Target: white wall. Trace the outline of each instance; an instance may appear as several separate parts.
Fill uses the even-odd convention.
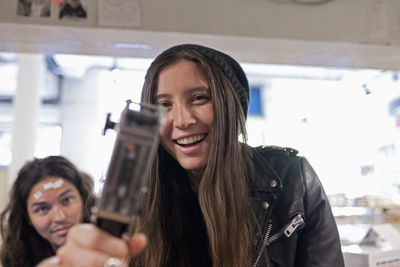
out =
[[[382,43],[398,43],[400,36],[400,25],[398,21],[400,14],[400,3],[396,0],[336,0],[326,4],[314,6],[278,3],[270,0],[205,0],[201,1],[189,0],[171,0],[167,1],[151,0],[130,0],[139,4],[132,11],[132,16],[139,16],[138,25],[132,27],[121,25],[115,28],[127,28],[145,31],[175,32],[223,35],[235,36],[294,39],[320,41]],[[57,19],[58,5],[53,3],[52,14],[50,18],[27,18],[16,15],[16,7],[17,1],[0,1],[0,20],[4,22],[34,24],[61,25],[79,27],[99,28],[97,18],[97,8],[98,0],[87,1],[88,18],[84,21],[75,21],[61,20]]]
[[[97,8],[97,0],[90,0],[88,4],[88,19],[83,21],[59,21],[56,14],[57,6],[53,6],[53,15],[49,18],[28,18],[16,16],[16,1],[0,1],[0,50],[52,53],[104,54],[109,55],[153,57],[161,50],[173,44],[185,42],[195,42],[213,46],[224,50],[243,62],[295,64],[392,69],[400,69],[400,49],[398,45],[400,38],[400,0],[336,0],[327,4],[315,6],[278,3],[271,0],[221,0],[217,1],[173,0],[166,1],[152,0],[138,0],[138,8],[133,11],[132,16],[139,16],[139,23],[135,26],[126,26],[107,27],[98,25]]]

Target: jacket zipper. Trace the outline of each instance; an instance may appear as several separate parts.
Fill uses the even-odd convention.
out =
[[[278,239],[284,234],[287,236],[285,237],[290,237],[297,229],[299,227],[303,225],[304,223],[304,221],[301,214],[299,214],[295,216],[292,221],[284,226],[280,231],[273,235],[269,238],[267,243],[266,244],[267,246]]]
[[[268,239],[272,228],[272,224],[270,222],[267,227],[267,230],[265,235],[264,236],[263,240],[262,245],[258,254],[255,262],[253,266],[254,267],[256,267],[261,257],[268,242]],[[268,266],[268,263],[267,264]]]
[[[299,214],[294,217],[292,221],[284,226],[280,231],[270,237],[269,236],[272,228],[272,224],[270,223],[268,224],[267,231],[265,235],[262,243],[262,247],[261,247],[254,264],[253,267],[256,267],[264,251],[266,246],[270,245],[270,244],[278,239],[284,234],[289,238],[298,228],[304,224],[304,221],[301,214]]]

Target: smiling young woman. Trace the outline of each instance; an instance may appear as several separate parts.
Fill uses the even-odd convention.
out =
[[[236,60],[221,52],[201,45],[185,44],[167,49],[156,58],[148,69],[142,93],[142,101],[164,105],[167,109],[165,122],[160,131],[161,143],[151,181],[144,215],[136,229],[148,235],[148,246],[141,255],[134,257],[132,266],[216,266],[220,267],[267,266],[344,266],[337,229],[327,198],[317,176],[305,158],[297,156],[296,150],[267,147],[252,148],[246,145],[246,131],[245,126],[249,97],[249,85],[245,74]]]
[[[143,220],[143,231],[157,233],[161,236],[149,235],[149,247],[146,251],[144,262],[150,266],[213,266],[246,266],[251,261],[254,223],[249,219],[254,218],[245,199],[248,190],[246,178],[245,150],[241,149],[241,145],[238,141],[239,132],[245,135],[245,111],[242,106],[241,100],[247,104],[247,100],[241,99],[222,70],[199,52],[189,49],[169,49],[156,59],[148,70],[143,91],[143,101],[161,104],[167,107],[166,119],[160,130],[161,145],[158,153],[159,173],[152,176],[151,184],[160,184],[153,193],[154,198],[148,200],[149,209]],[[150,219],[156,215],[159,211],[162,217],[157,220]],[[243,72],[241,80],[247,82]],[[241,70],[237,63],[233,66]]]
[[[78,171],[76,167],[64,157],[58,156],[51,156],[43,159],[35,159],[26,163],[19,172],[11,190],[10,201],[0,216],[0,230],[3,241],[0,252],[0,259],[3,267],[34,266],[44,259],[53,255],[66,241],[66,236],[73,225],[84,222],[88,222],[90,209],[89,204],[93,189],[93,182],[89,176]],[[87,200],[88,206],[85,206]]]

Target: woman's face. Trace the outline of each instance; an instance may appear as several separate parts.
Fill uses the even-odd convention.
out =
[[[33,186],[29,194],[27,201],[27,208],[30,221],[32,225],[40,235],[50,243],[55,250],[62,246],[66,241],[66,237],[69,230],[73,225],[81,222],[83,218],[83,203],[80,194],[73,184],[60,177],[48,177]]]
[[[182,60],[177,63],[167,67],[161,72],[158,78],[158,85],[156,97],[156,103],[164,106],[167,110],[165,117],[165,121],[160,128],[160,135],[161,143],[166,150],[177,160],[184,169],[191,171],[202,171],[206,165],[211,145],[211,136],[213,120],[213,108],[209,84],[204,74],[198,66],[193,61]]]

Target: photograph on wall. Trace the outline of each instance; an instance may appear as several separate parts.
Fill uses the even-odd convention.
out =
[[[79,19],[86,19],[87,17],[87,9],[86,0],[65,0],[64,3],[60,4],[59,14],[59,18],[60,20],[65,19],[70,19],[74,20]]]
[[[17,15],[21,16],[32,17],[50,17],[51,11],[51,0],[18,0],[17,5]]]

